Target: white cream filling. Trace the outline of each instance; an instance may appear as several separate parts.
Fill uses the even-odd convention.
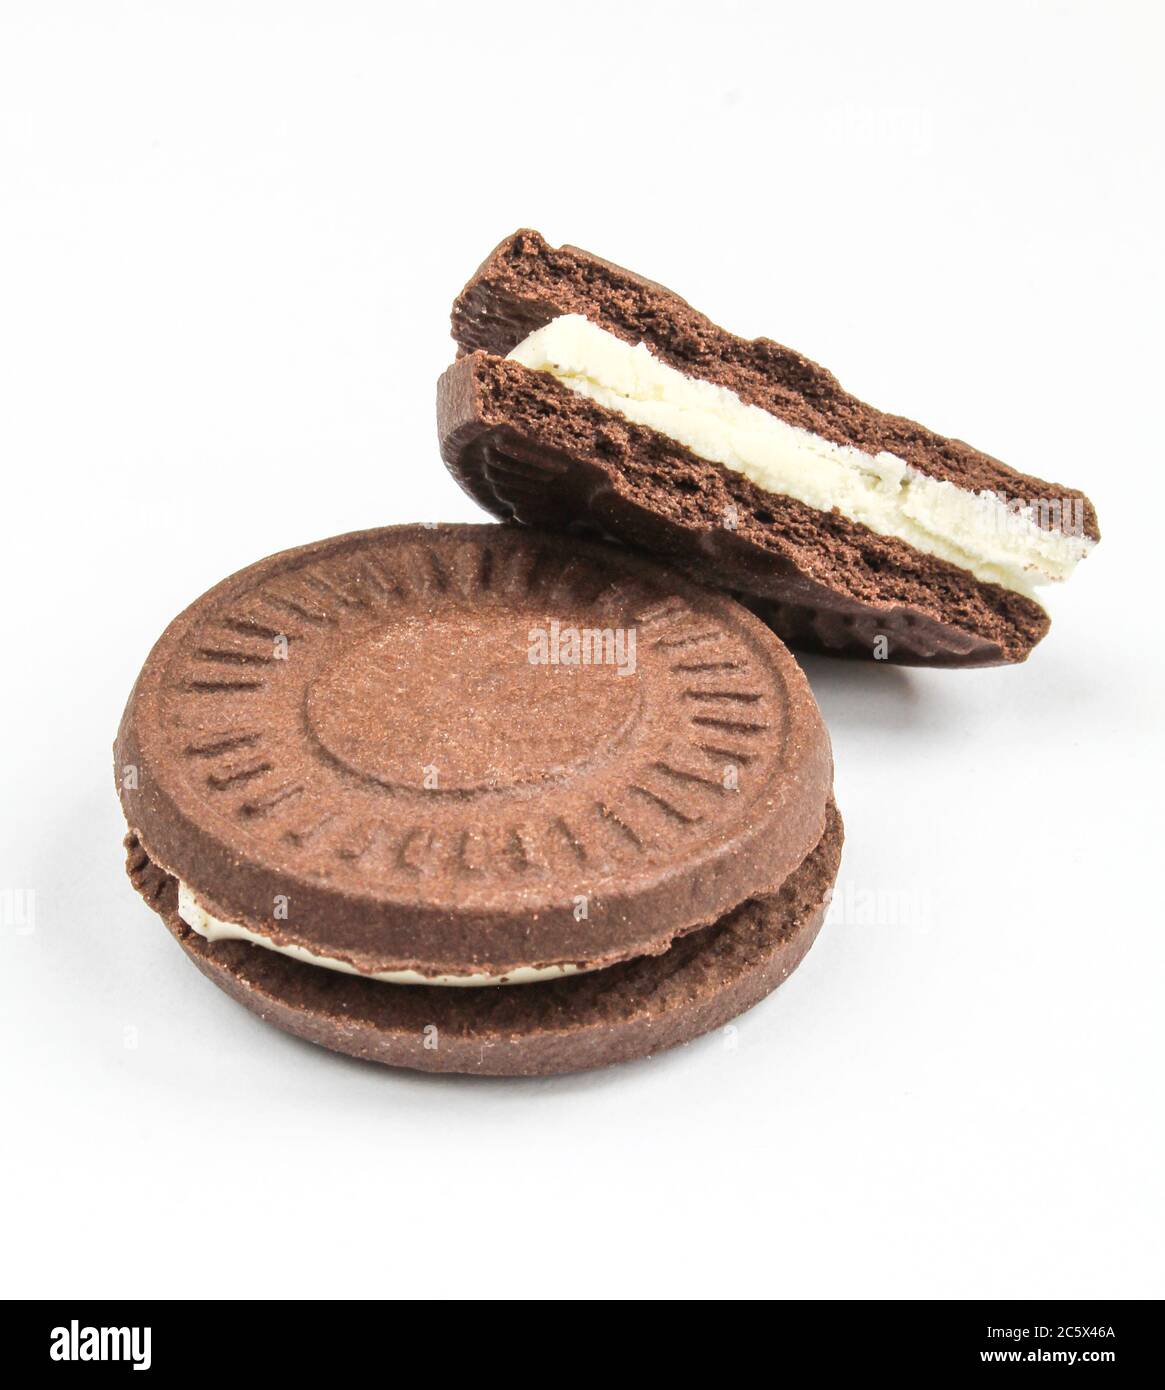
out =
[[[767,492],[784,495],[824,512],[833,509],[881,535],[901,539],[923,552],[970,571],[977,578],[1027,594],[1035,583],[1064,580],[1095,543],[1083,534],[1081,506],[1072,499],[1007,498],[988,491],[974,493],[924,474],[892,453],[868,454],[849,446],[838,445],[741,400],[732,390],[686,375],[655,357],[643,342],[634,347],[577,314],[567,314],[532,332],[509,356],[527,368],[550,373],[565,386],[632,421],[656,430],[701,458],[738,471]],[[1040,517],[1051,518],[1052,530],[1039,525]]]
[[[224,921],[207,912],[197,900],[188,885],[178,880],[178,912],[183,921],[207,941],[242,940],[272,950],[308,964],[387,983],[466,987],[523,984],[547,980],[585,971],[591,967],[570,963],[536,967],[520,967],[499,976],[483,973],[425,975],[412,969],[366,973],[359,971],[350,963],[341,959],[319,954],[294,944],[280,944],[243,925]]]

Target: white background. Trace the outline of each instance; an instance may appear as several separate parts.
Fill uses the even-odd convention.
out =
[[[1162,1296],[1161,641],[1160,32],[1152,4],[901,5],[555,4],[534,5],[6,3],[0,13],[0,469],[3,475],[3,888],[36,890],[35,930],[0,927],[3,1076],[2,1291],[14,1295]],[[438,462],[433,383],[452,354],[446,317],[454,294],[497,240],[525,224],[661,279],[735,332],[775,336],[826,363],[860,396],[969,440],[1026,471],[1085,488],[1097,503],[1105,541],[1067,588],[1050,596],[1054,630],[1024,667],[965,673],[807,662],[832,735],[848,836],[836,919],[787,987],[723,1034],[647,1063],[554,1081],[485,1082],[394,1073],[334,1057],[267,1028],[199,977],[124,879],[109,745],[136,670],[170,617],[216,580],[267,553],[345,530],[408,520],[478,518]],[[920,921],[861,923],[863,894],[921,905]]]

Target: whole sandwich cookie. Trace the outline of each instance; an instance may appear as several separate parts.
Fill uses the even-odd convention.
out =
[[[339,1051],[402,1067],[505,1075],[571,1071],[649,1054],[718,1027],[771,991],[804,956],[823,919],[842,848],[828,738],[802,672],[770,630],[742,607],[622,549],[504,525],[390,528],[344,536],[270,557],[222,582],[178,617],[154,647],[131,694],[114,749],[131,878],[197,966],[236,999],[286,1030]]]
[[[491,512],[534,526],[594,531],[653,552],[700,579],[743,596],[789,642],[807,649],[921,665],[974,666],[1022,661],[1048,630],[1048,616],[1033,594],[1036,584],[1064,580],[1100,538],[1094,508],[1082,493],[1017,472],[974,448],[857,401],[823,368],[768,339],[743,340],[718,327],[664,287],[573,247],[552,248],[534,231],[519,231],[493,252],[455,301],[451,320],[459,358],[438,384],[438,423],[442,456],[461,485]]]

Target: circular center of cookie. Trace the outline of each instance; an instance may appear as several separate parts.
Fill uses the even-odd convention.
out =
[[[468,611],[431,621],[413,620],[390,627],[344,651],[308,686],[306,720],[319,745],[344,769],[383,784],[439,792],[474,792],[561,779],[608,756],[632,728],[640,708],[640,690],[633,634],[514,614],[511,632]]]

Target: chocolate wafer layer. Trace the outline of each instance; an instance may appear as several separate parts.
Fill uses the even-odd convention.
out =
[[[126,837],[130,877],[200,971],[245,1007],[289,1033],[356,1058],[425,1071],[524,1076],[573,1072],[652,1055],[720,1027],[764,998],[788,977],[810,948],[822,923],[841,853],[842,823],[831,803],[822,840],[775,894],[749,899],[716,924],[681,938],[661,955],[630,961],[590,974],[525,986],[464,989],[384,984],[313,967],[243,942],[208,943],[178,917],[176,880],[151,863],[135,836]]]
[[[703,581],[746,595],[781,634],[805,647],[913,664],[980,665],[1022,660],[1048,629],[1048,618],[1030,590],[1036,579],[1065,576],[1098,538],[1094,508],[1083,493],[1016,472],[981,451],[855,400],[821,367],[767,339],[745,341],[717,327],[669,290],[573,247],[551,248],[534,232],[519,232],[496,248],[453,306],[453,331],[463,360],[447,372],[439,388],[438,419],[443,457],[462,485],[491,512],[535,525],[587,529],[657,553]]]

